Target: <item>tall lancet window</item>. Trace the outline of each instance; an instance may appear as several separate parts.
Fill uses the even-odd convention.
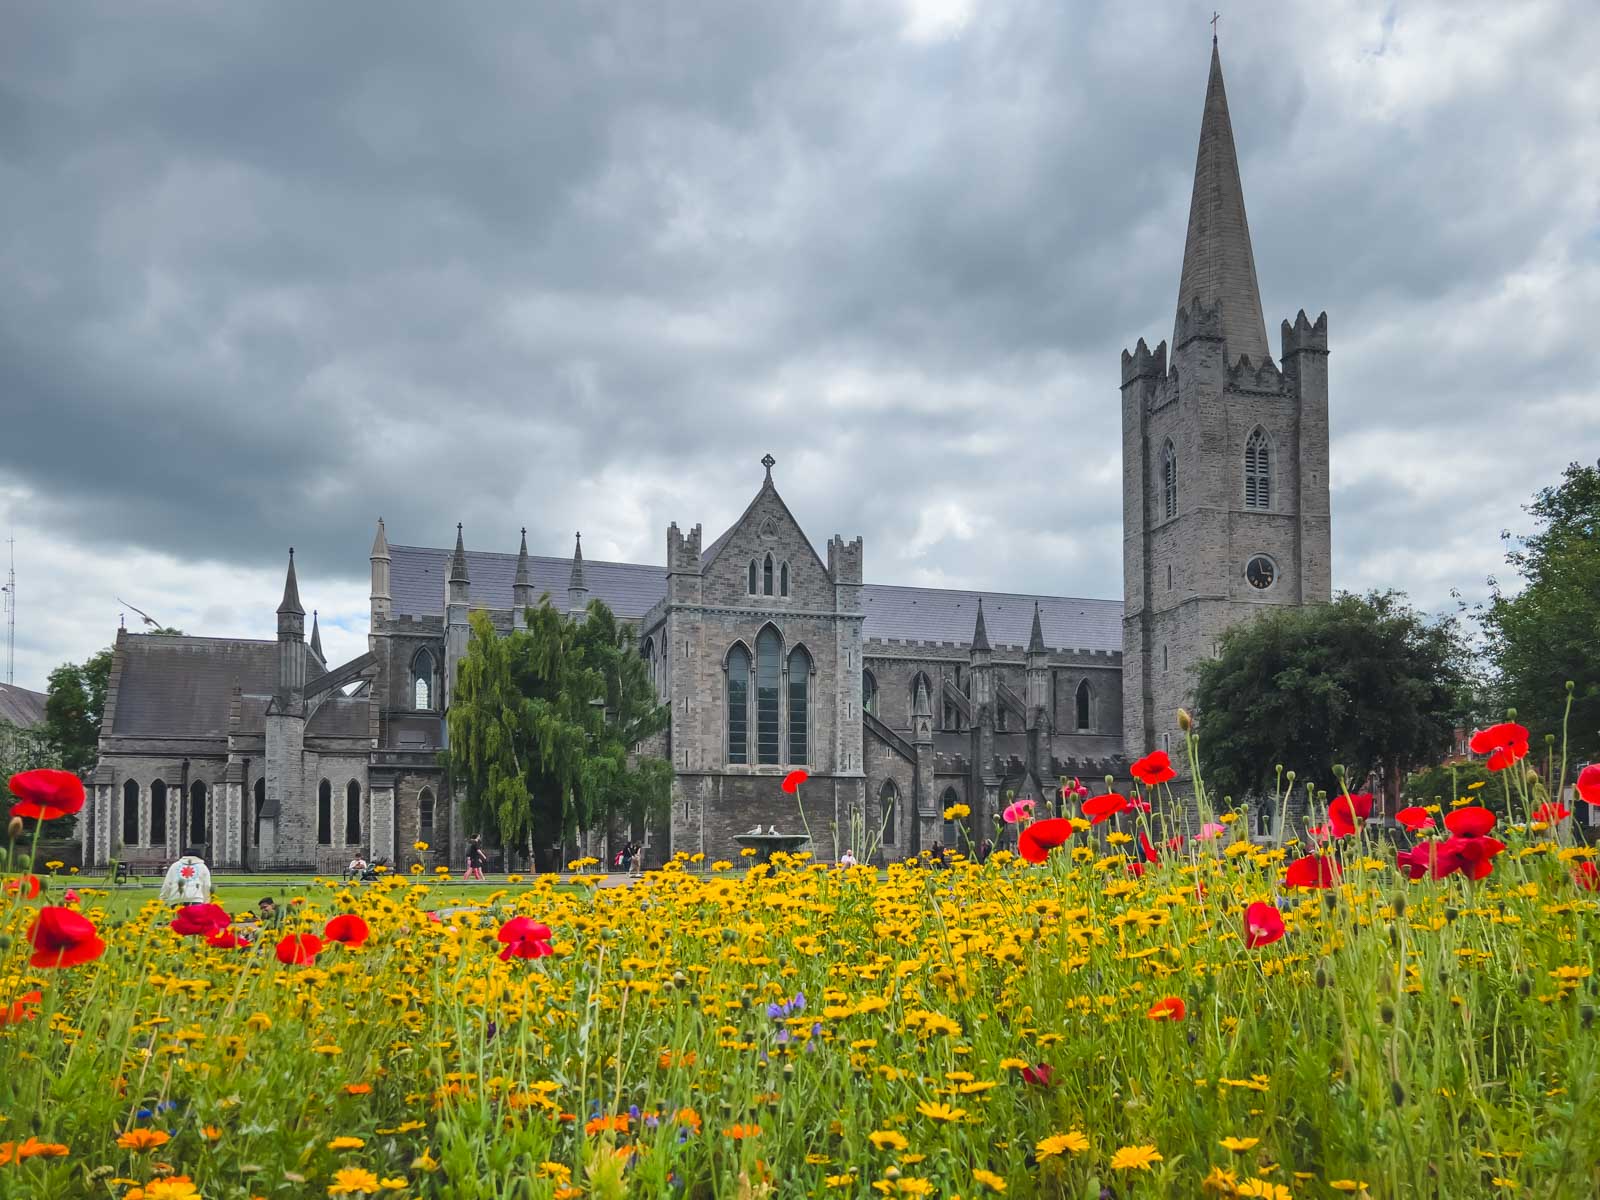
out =
[[[414,707],[418,710],[426,710],[432,708],[433,680],[433,660],[431,654],[424,648],[418,652],[413,661],[414,695]]]
[[[750,657],[743,645],[735,645],[728,655],[726,669],[727,730],[728,744],[727,758],[730,764],[744,764],[748,762],[748,720]]]
[[[1091,727],[1091,704],[1092,700],[1090,687],[1087,680],[1082,680],[1076,690],[1075,701],[1076,730],[1081,731],[1088,731]]]
[[[762,573],[762,591],[764,595],[771,596],[774,592],[774,561],[772,556],[769,552],[764,559]]]
[[[1246,445],[1244,462],[1245,484],[1245,508],[1266,510],[1271,508],[1270,459],[1269,443],[1263,429],[1258,427],[1251,433]]]
[[[1178,465],[1177,454],[1173,443],[1169,439],[1164,445],[1162,465],[1163,492],[1165,517],[1169,519],[1177,516],[1177,481]]]
[[[812,663],[809,653],[802,647],[797,647],[790,655],[788,661],[789,739],[789,763],[804,766],[808,761],[809,685]]]
[[[346,809],[346,844],[358,844],[361,840],[361,790],[359,782],[352,780],[347,784]]]
[[[781,639],[776,629],[769,625],[758,636],[756,646],[757,747],[757,762],[762,765],[777,765],[780,761],[780,719],[782,671]]]

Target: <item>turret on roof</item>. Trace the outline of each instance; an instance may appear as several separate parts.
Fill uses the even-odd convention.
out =
[[[294,548],[289,549],[289,559],[283,596],[277,611],[281,615],[298,615],[303,617],[304,611],[298,592],[297,580],[294,562]]]
[[[1214,38],[1195,172],[1178,299],[1178,309],[1193,308],[1198,300],[1209,307],[1221,301],[1221,317],[1230,365],[1247,353],[1254,364],[1271,357],[1266,335],[1234,141],[1217,44]]]
[[[1027,650],[1029,654],[1042,653],[1048,651],[1043,637],[1039,602],[1035,600],[1030,638]]]
[[[987,637],[983,613],[982,600],[980,595],[978,602],[976,621],[970,648],[975,651],[990,651],[991,647]]]
[[[457,536],[448,578],[449,583],[470,583],[468,572],[467,561],[463,538],[462,525],[458,523]]]

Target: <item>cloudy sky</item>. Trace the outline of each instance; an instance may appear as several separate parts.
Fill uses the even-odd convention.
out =
[[[289,544],[334,659],[364,649],[368,550],[379,513],[397,542],[446,544],[460,520],[473,547],[513,550],[522,524],[536,552],[566,554],[579,528],[589,557],[661,562],[668,521],[718,534],[750,498],[770,450],[780,488],[819,546],[831,533],[864,534],[872,580],[1120,596],[1119,351],[1170,336],[1208,55],[1210,3],[1036,0],[843,0],[839,3],[145,3],[4,3],[0,63],[0,537],[15,536],[19,589],[16,682],[40,688],[51,666],[107,644],[128,604],[193,633],[269,636]],[[1481,595],[1530,492],[1600,448],[1594,315],[1600,308],[1600,34],[1590,1],[1242,0],[1224,11],[1221,44],[1269,333],[1299,308],[1330,313],[1335,587],[1400,586],[1429,609]]]

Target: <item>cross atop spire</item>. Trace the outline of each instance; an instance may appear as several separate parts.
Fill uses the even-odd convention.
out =
[[[581,546],[581,530],[575,534],[575,546],[569,583],[569,592],[587,592],[584,570],[584,563]]]
[[[772,469],[776,462],[776,459],[769,452],[760,460],[766,471],[766,482],[771,483]]]
[[[317,610],[313,609],[313,626],[310,641],[310,650],[320,659],[324,659],[320,635],[320,630],[318,621]]]
[[[531,585],[527,544],[526,543],[526,530],[524,526],[521,531],[521,539],[514,583],[514,587],[525,587]]]
[[[1204,106],[1178,298],[1178,308],[1221,304],[1221,319],[1228,359],[1234,364],[1245,353],[1256,363],[1270,357],[1220,59],[1215,37]]]

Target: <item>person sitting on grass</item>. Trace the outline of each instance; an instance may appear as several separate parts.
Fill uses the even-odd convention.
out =
[[[257,909],[259,921],[264,928],[276,928],[282,925],[283,915],[272,896],[262,897],[258,904]]]

